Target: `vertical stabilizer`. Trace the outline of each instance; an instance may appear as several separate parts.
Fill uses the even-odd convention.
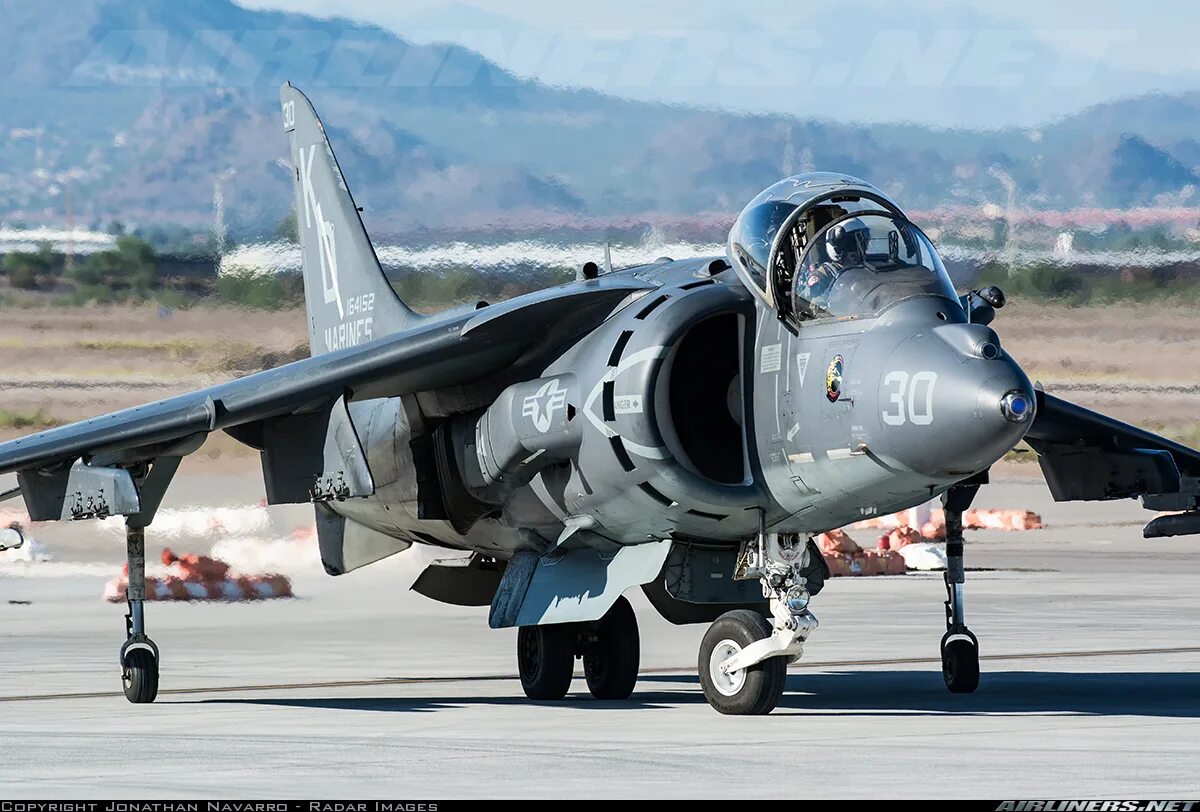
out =
[[[374,338],[408,329],[421,318],[400,301],[382,270],[320,120],[308,98],[287,82],[280,90],[283,127],[289,135],[296,187],[296,214],[302,257],[302,267],[312,355],[316,355],[368,342]]]

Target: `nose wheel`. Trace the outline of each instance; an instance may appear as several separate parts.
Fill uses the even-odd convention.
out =
[[[773,656],[744,668],[731,668],[727,665],[731,659],[755,643],[772,637],[773,627],[762,615],[750,610],[734,610],[721,616],[710,626],[701,643],[698,661],[698,672],[705,697],[714,709],[725,715],[762,715],[770,713],[778,703],[785,687],[787,658],[779,656]]]

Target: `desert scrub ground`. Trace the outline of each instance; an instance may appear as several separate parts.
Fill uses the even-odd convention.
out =
[[[1117,304],[1074,308],[1016,299],[1001,311],[993,325],[1006,348],[1033,377],[1044,381],[1103,382],[1144,381],[1200,384],[1200,304]]]

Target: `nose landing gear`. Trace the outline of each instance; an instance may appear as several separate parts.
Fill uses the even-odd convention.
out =
[[[743,609],[726,612],[710,626],[702,641],[699,654],[698,670],[704,694],[711,706],[720,713],[730,715],[764,715],[774,709],[783,693],[788,657],[772,656],[742,668],[732,668],[726,665],[758,643],[770,642],[773,631],[770,623],[758,612]]]
[[[945,515],[947,567],[944,577],[947,593],[945,604],[947,630],[941,641],[941,654],[944,681],[951,693],[973,693],[978,686],[980,674],[977,637],[965,625],[963,590],[965,579],[962,514],[970,505],[979,489],[979,484],[955,485],[943,495],[943,502]]]
[[[703,638],[698,659],[699,678],[706,698],[719,713],[734,715],[760,715],[769,713],[774,709],[783,693],[787,665],[801,656],[804,642],[817,627],[817,619],[808,611],[809,593],[804,572],[808,571],[810,556],[817,554],[799,536],[768,533],[761,527],[758,537],[743,547],[734,577],[738,579],[760,578],[764,597],[769,597],[773,623],[752,610],[735,610],[724,614],[711,625]]]

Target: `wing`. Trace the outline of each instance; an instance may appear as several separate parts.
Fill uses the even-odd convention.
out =
[[[1146,535],[1174,535],[1178,532],[1200,533],[1200,452],[1155,434],[1039,391],[1035,420],[1025,438],[1038,454],[1040,464],[1055,501],[1100,500],[1140,497],[1146,508],[1156,510],[1187,511],[1193,515],[1157,518],[1146,527]]]
[[[100,468],[111,478],[114,468],[129,469],[140,463],[189,454],[210,431],[225,430],[242,440],[261,436],[263,426],[290,416],[322,414],[327,427],[332,405],[341,398],[347,401],[399,395],[468,383],[531,364],[571,343],[606,317],[625,297],[654,286],[629,274],[571,283],[465,313],[423,320],[415,328],[339,351],[323,354],[194,392],[59,427],[0,444],[0,473],[18,472],[31,517],[58,519],[70,467],[89,476]],[[107,484],[109,496],[122,490],[121,482],[89,481],[93,491]],[[30,504],[39,489],[53,494],[48,503]],[[109,498],[107,513],[125,512]],[[46,477],[52,480],[45,489],[38,486]]]

